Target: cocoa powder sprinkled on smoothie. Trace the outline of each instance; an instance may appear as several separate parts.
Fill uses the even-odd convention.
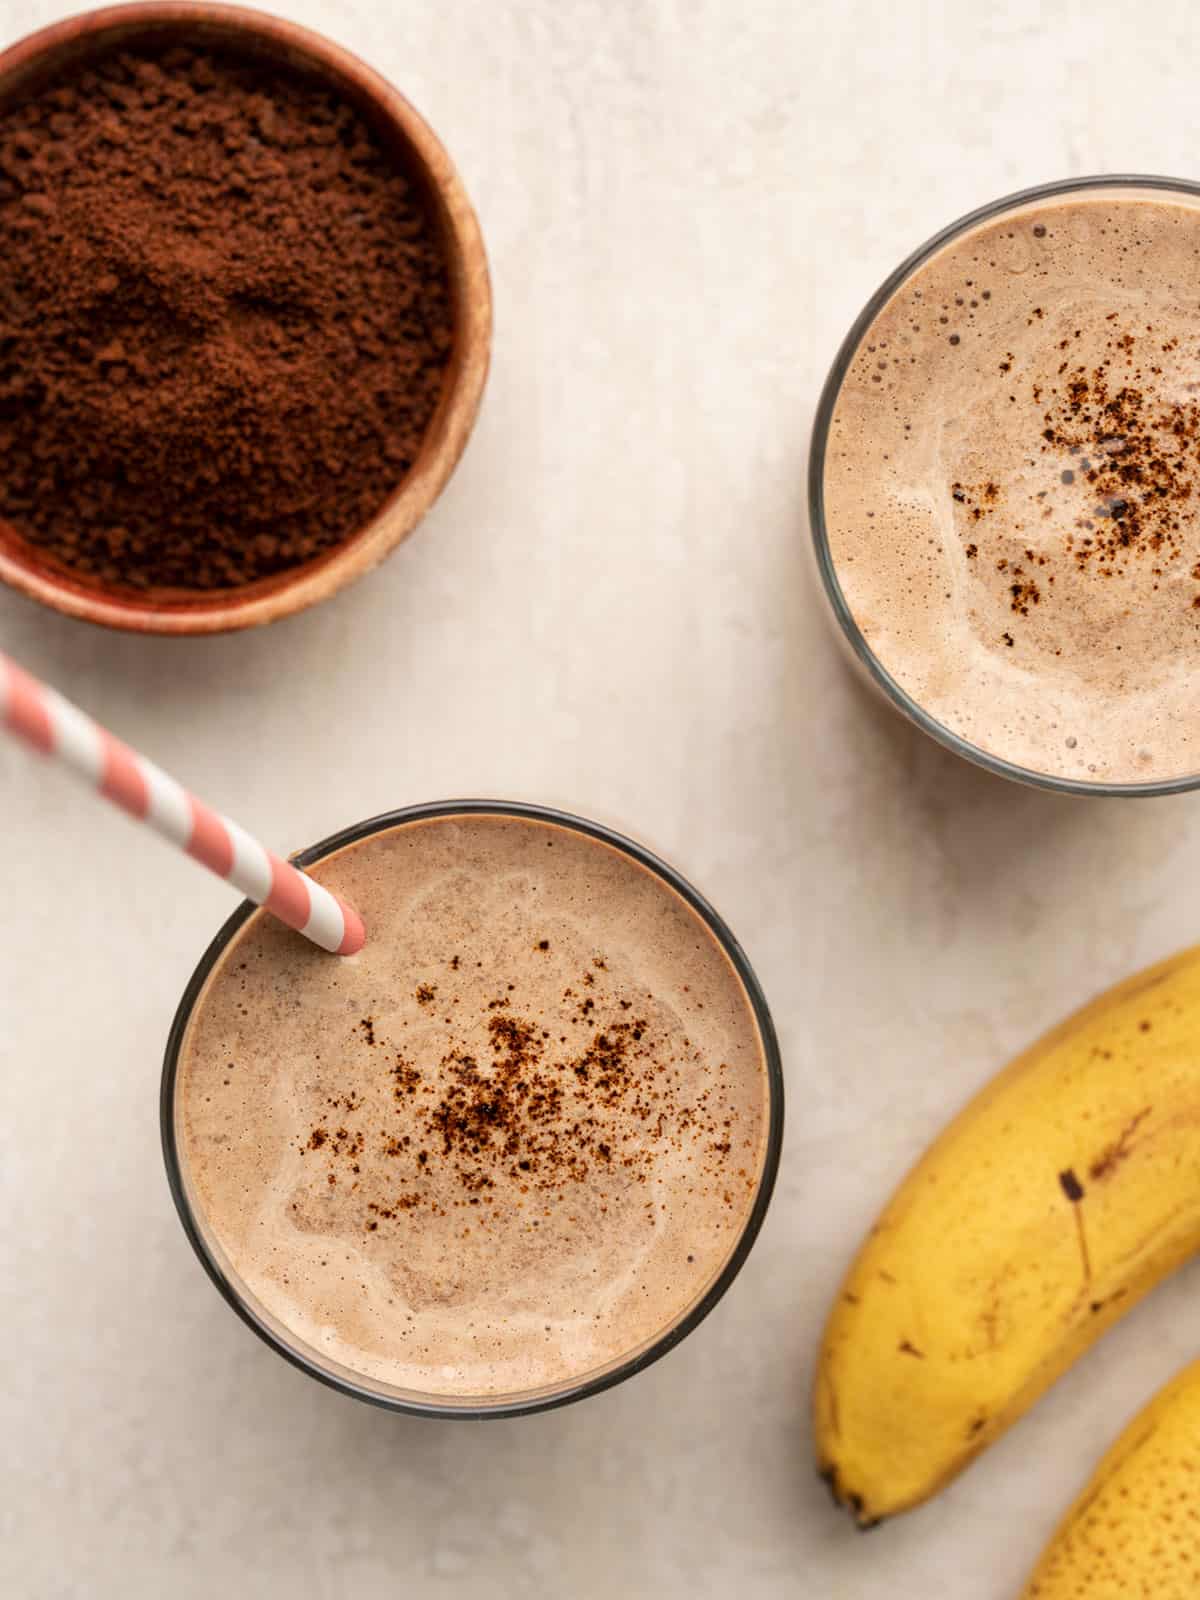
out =
[[[363,1226],[371,1233],[425,1204],[441,1210],[442,1169],[450,1169],[466,1204],[492,1206],[535,1191],[558,1194],[564,1185],[586,1182],[598,1166],[620,1165],[628,1180],[645,1183],[652,1177],[656,1145],[694,1146],[694,1159],[711,1177],[731,1153],[728,1118],[719,1123],[700,1103],[684,1102],[660,1041],[644,1017],[628,1017],[632,1002],[599,992],[604,1019],[574,1053],[565,1052],[542,1018],[515,1014],[508,987],[487,1001],[474,1025],[484,1028],[490,1047],[483,1060],[472,1054],[466,1036],[473,1028],[468,1014],[462,1038],[452,1038],[436,1062],[411,1059],[377,1034],[370,1018],[358,1025],[363,1044],[383,1046],[391,1065],[366,1060],[365,1069],[388,1074],[393,1086],[386,1122],[369,1117],[353,1130],[314,1125],[300,1153],[321,1153],[330,1164],[330,1180],[370,1144],[398,1162],[385,1196],[374,1186],[363,1202]],[[574,1024],[589,1022],[599,1005],[591,995],[575,1010],[573,987],[562,995]],[[592,988],[609,967],[601,954],[577,981]],[[432,987],[422,983],[414,993],[419,1005],[433,1000]],[[352,1098],[341,1103],[356,1111],[363,1103]]]
[[[1079,465],[1060,474],[1064,483],[1085,482],[1093,504],[1087,513],[1077,517],[1065,544],[1077,567],[1111,578],[1123,559],[1161,554],[1168,561],[1181,553],[1183,542],[1180,515],[1193,496],[1193,474],[1200,459],[1200,405],[1195,398],[1165,400],[1146,390],[1162,372],[1156,357],[1174,352],[1178,342],[1157,340],[1151,326],[1138,336],[1118,330],[1114,316],[1114,331],[1108,342],[1106,359],[1090,369],[1066,364],[1046,415],[1042,451],[1064,451],[1079,459]]]
[[[1193,398],[1157,399],[1152,388],[1163,372],[1157,358],[1173,354],[1179,341],[1161,339],[1150,324],[1137,335],[1125,330],[1117,313],[1111,313],[1104,358],[1091,366],[1075,365],[1065,355],[1053,384],[1030,386],[1034,402],[1046,402],[1037,452],[1057,462],[1065,454],[1078,463],[1057,473],[1061,496],[1071,496],[1064,509],[1048,489],[1037,492],[1041,520],[1061,536],[1048,555],[1026,547],[1023,562],[1001,557],[994,565],[1006,588],[1011,613],[1024,618],[1051,593],[1032,577],[1032,567],[1051,568],[1044,581],[1053,585],[1055,560],[1069,560],[1077,573],[1104,579],[1124,576],[1129,561],[1148,561],[1155,577],[1185,552],[1184,516],[1189,512],[1200,455],[1200,401]],[[1003,502],[1001,486],[990,480],[975,486],[953,481],[951,498],[971,524],[982,524]],[[1006,524],[999,535],[1008,549],[1011,530]],[[977,543],[965,547],[969,559],[978,553]],[[1073,341],[1064,338],[1059,349],[1069,353]]]

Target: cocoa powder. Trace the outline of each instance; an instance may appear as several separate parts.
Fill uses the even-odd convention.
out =
[[[104,587],[218,589],[272,576],[327,551],[367,523],[412,465],[441,393],[453,332],[445,253],[421,187],[351,105],[323,85],[287,68],[177,46],[104,55],[0,113],[0,514],[51,560]]]

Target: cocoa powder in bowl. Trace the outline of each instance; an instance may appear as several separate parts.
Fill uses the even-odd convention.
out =
[[[444,246],[418,173],[405,171],[355,106],[308,73],[219,44],[164,39],[91,53],[0,112],[0,518],[75,580],[111,590],[212,592],[245,586],[313,561],[351,537],[375,515],[413,463],[442,392],[455,333]]]

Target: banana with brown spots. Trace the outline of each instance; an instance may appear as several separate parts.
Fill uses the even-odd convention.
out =
[[[827,1324],[813,1387],[818,1466],[839,1499],[864,1526],[918,1504],[940,1488],[1021,1415],[1110,1326],[1166,1275],[1200,1249],[1200,946],[1142,972],[1094,1000],[1011,1063],[949,1125],[899,1188],[851,1265]]]
[[[1103,1459],[1050,1542],[1022,1595],[1022,1600],[1128,1600],[1135,1595],[1153,1595],[1155,1600],[1194,1600],[1200,1593],[1200,1360],[1167,1385],[1131,1423]]]

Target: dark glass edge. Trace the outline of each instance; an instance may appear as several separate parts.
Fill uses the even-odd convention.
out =
[[[372,834],[409,823],[456,815],[494,815],[518,817],[572,829],[620,851],[663,880],[698,914],[729,959],[750,1000],[762,1044],[768,1079],[768,1126],[761,1178],[753,1207],[733,1252],[704,1297],[676,1324],[646,1350],[609,1371],[550,1396],[475,1406],[404,1400],[383,1395],[320,1369],[276,1336],[246,1305],[208,1250],[195,1223],[184,1190],[174,1125],[174,1094],[180,1051],[192,1009],[208,976],[229,942],[258,908],[244,900],[219,929],[190,978],[175,1013],[166,1045],[160,1091],[160,1133],[169,1189],[184,1232],[206,1272],[229,1306],[269,1347],[299,1370],[336,1391],[389,1411],[427,1418],[470,1420],[528,1415],[557,1408],[599,1393],[643,1371],[675,1347],[707,1317],[737,1277],[759,1233],[773,1193],[782,1149],[784,1098],[782,1059],[766,997],[740,944],[714,908],[682,875],[644,846],[603,825],[554,808],[512,801],[463,800],[420,804],[385,812],[333,834],[290,858],[304,868]]]
[[[1090,175],[1060,180],[1017,191],[971,211],[930,237],[898,266],[871,297],[841,343],[822,388],[813,423],[808,466],[808,509],[810,533],[824,590],[842,634],[876,685],[906,718],[948,750],[990,773],[1037,788],[1075,796],[1129,798],[1177,795],[1200,787],[1200,772],[1158,782],[1124,784],[1062,778],[1020,766],[993,755],[956,734],[917,704],[887,671],[866,642],[843,595],[830,552],[824,513],[823,476],[829,429],[841,385],[863,337],[894,292],[941,247],[978,224],[1038,200],[1098,188],[1157,189],[1200,197],[1200,183],[1191,180],[1123,173]]]

